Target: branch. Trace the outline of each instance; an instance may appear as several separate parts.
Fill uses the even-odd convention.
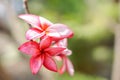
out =
[[[28,6],[28,0],[23,0],[25,12],[28,14],[30,14],[30,12]],[[28,25],[29,25],[29,28],[33,27],[29,24]]]
[[[23,0],[24,4],[25,11],[28,15],[30,12],[28,6],[28,0]]]

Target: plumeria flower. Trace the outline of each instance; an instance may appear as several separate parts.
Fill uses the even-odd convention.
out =
[[[63,61],[63,64],[61,68],[59,69],[59,73],[62,74],[66,71],[72,76],[74,75],[74,68],[72,63],[69,58],[66,57],[72,54],[72,51],[67,48],[67,39],[66,38],[64,39],[59,41],[54,44],[54,47],[63,47],[67,49],[64,50],[59,54],[58,55],[56,58],[60,59],[61,57]]]
[[[18,17],[22,19],[33,26],[33,28],[31,28],[26,32],[26,36],[27,40],[30,40],[35,38],[39,38],[46,35],[52,37],[53,40],[57,40],[65,38],[69,38],[73,36],[73,33],[66,25],[62,24],[54,24],[48,20],[40,16],[38,16],[30,14],[25,14],[21,15]]]
[[[65,48],[59,47],[51,47],[52,39],[49,37],[47,36],[43,38],[40,42],[41,43],[38,43],[32,40],[25,43],[19,47],[19,50],[24,53],[32,56],[30,60],[30,67],[33,74],[36,74],[38,72],[42,65],[44,65],[44,67],[45,67],[49,70],[56,72],[58,71],[57,68],[56,64],[53,58],[52,57],[57,55],[63,51],[65,50]]]

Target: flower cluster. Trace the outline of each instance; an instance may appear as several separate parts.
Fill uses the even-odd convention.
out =
[[[73,66],[71,62],[68,58],[67,56],[71,55],[72,51],[67,48],[67,38],[71,38],[73,35],[73,33],[66,25],[62,24],[54,24],[52,23],[48,20],[42,17],[30,14],[24,14],[19,16],[19,18],[20,18],[27,22],[28,24],[32,25],[32,29],[31,27],[26,33],[26,38],[28,41],[22,44],[18,49],[22,52],[26,54],[31,55],[30,62],[30,67],[33,74],[34,74],[38,73],[39,69],[43,66],[42,65],[49,70],[56,72],[60,72],[58,73],[62,74],[66,71],[71,75],[75,74],[74,73],[74,69]],[[56,58],[58,61],[58,58],[62,60],[62,65],[58,70],[55,60]],[[39,38],[39,42],[38,40]]]

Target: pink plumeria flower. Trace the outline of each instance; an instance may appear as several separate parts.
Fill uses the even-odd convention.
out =
[[[69,38],[73,36],[73,33],[66,25],[62,24],[54,24],[52,23],[48,20],[40,16],[38,16],[30,14],[25,14],[21,15],[18,17],[22,19],[33,26],[33,28],[31,28],[26,32],[26,36],[27,40],[30,40],[35,38],[39,38],[46,35],[51,37],[54,39],[52,40],[57,40],[65,38]]]
[[[63,47],[67,49],[64,50],[59,54],[58,55],[56,58],[60,59],[61,57],[63,61],[63,64],[61,68],[60,68],[58,72],[61,74],[63,74],[66,70],[72,77],[74,74],[74,68],[72,63],[69,58],[66,57],[72,54],[72,51],[67,48],[67,39],[66,38],[57,42],[56,43],[55,45],[54,43],[54,47]]]
[[[41,43],[38,43],[34,41],[32,41],[32,40],[25,43],[19,47],[19,50],[24,53],[29,55],[33,55],[32,56],[30,60],[30,67],[33,74],[36,74],[38,72],[42,65],[44,65],[44,67],[45,67],[49,70],[56,72],[57,72],[57,67],[55,62],[53,58],[52,57],[59,54],[60,53],[64,50],[65,50],[65,48],[59,47],[51,47],[51,43],[52,41],[50,37],[47,36],[43,38],[40,42]]]

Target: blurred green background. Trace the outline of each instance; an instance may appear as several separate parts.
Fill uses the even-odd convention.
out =
[[[10,50],[11,52],[6,52],[6,54],[3,54],[3,52],[0,52],[2,56],[0,56],[0,60],[1,64],[4,68],[3,69],[5,70],[6,74],[10,76],[12,80],[43,80],[48,80],[44,79],[45,75],[50,75],[48,77],[49,80],[110,80],[111,74],[113,57],[114,41],[114,25],[113,27],[114,22],[117,22],[118,16],[118,9],[117,0],[27,0],[30,2],[28,2],[30,13],[44,17],[54,23],[62,23],[67,25],[72,29],[74,33],[74,37],[68,40],[68,46],[73,52],[73,54],[69,57],[71,60],[74,66],[75,70],[75,75],[71,77],[66,73],[62,75],[56,74],[49,72],[40,71],[40,75],[34,76],[32,76],[32,75],[29,68],[29,59],[27,55],[21,54],[18,50],[17,52],[17,47],[25,41],[26,41],[24,37],[25,33],[25,32],[28,28],[28,25],[24,22],[18,19],[17,20],[17,15],[25,13],[24,10],[22,3],[23,4],[22,0],[0,0],[0,3],[6,5],[9,3],[9,7],[10,5],[12,7],[8,9],[8,6],[5,8],[7,9],[4,15],[5,17],[5,14],[10,16],[6,16],[3,21],[4,22],[8,21],[10,23],[5,23],[5,25],[9,27],[8,28],[2,27],[1,30],[2,32],[6,32],[10,33],[10,37],[12,36],[13,39],[11,39],[15,45],[12,51],[11,50],[11,43],[9,48],[5,48]],[[12,68],[16,68],[15,71],[11,71],[6,67],[4,66],[14,66],[10,68],[13,70]],[[13,51],[14,52],[14,53],[12,57],[10,57],[10,56]],[[45,74],[41,76],[42,72],[43,73]],[[6,79],[0,79],[1,80],[8,80]],[[24,65],[28,66],[26,67],[22,66]],[[51,77],[50,76],[51,74],[52,78],[52,79],[50,79]],[[21,71],[16,71],[19,69]],[[18,75],[14,73],[19,73]],[[25,64],[22,63],[24,62]]]

